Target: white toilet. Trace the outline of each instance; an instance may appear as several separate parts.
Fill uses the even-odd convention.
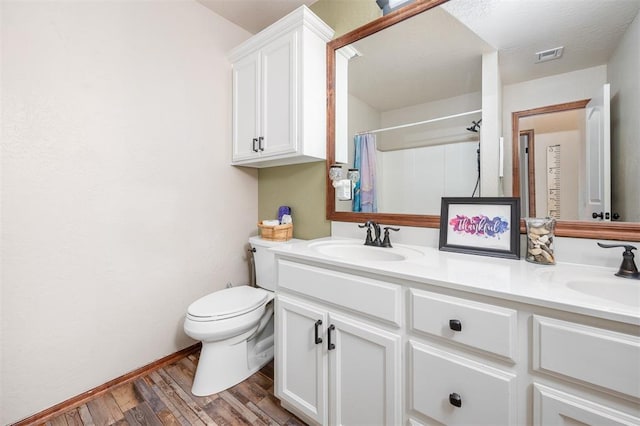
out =
[[[276,283],[274,254],[268,248],[284,243],[263,240],[259,237],[251,237],[249,241],[252,248],[257,287],[243,286],[233,287],[214,292],[195,301],[188,307],[184,325],[185,334],[203,343],[191,392],[197,396],[210,395],[224,390],[242,381],[257,371],[272,359],[274,351],[273,320],[273,300]],[[291,239],[287,243],[296,241]]]

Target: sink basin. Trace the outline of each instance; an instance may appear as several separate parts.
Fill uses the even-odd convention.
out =
[[[609,282],[605,283],[592,281],[568,281],[566,285],[571,289],[588,295],[597,297],[621,304],[632,306],[640,306],[640,281],[630,279],[627,281],[623,281]]]
[[[593,269],[589,271],[588,275],[583,272],[582,268],[568,267],[563,268],[558,265],[554,270],[542,271],[538,275],[553,286],[563,286],[568,289],[586,296],[593,297],[606,301],[631,307],[636,307],[640,306],[640,281],[636,280],[617,277],[613,275],[614,271],[607,269]]]
[[[362,261],[387,262],[402,261],[417,255],[422,255],[420,251],[404,247],[397,247],[387,248],[368,246],[351,242],[331,241],[314,243],[309,246],[319,253],[332,258],[351,261]]]

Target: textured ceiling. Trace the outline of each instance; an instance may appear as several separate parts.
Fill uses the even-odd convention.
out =
[[[382,111],[413,104],[480,90],[481,56],[488,48],[498,49],[502,83],[509,84],[604,64],[640,8],[640,0],[451,0],[440,7],[417,16],[358,42],[357,46],[364,55],[351,61],[352,70],[365,69],[350,81],[350,91],[367,103]],[[302,4],[312,4],[315,0],[197,0],[214,11],[254,34]],[[536,52],[564,45],[564,53],[562,59],[538,64],[534,62]],[[336,7],[340,7],[340,1],[335,1]]]
[[[376,49],[367,47],[365,55],[352,61],[354,75],[350,79],[350,92],[380,112],[481,90],[481,55],[488,50],[498,50],[502,84],[510,84],[605,64],[640,8],[640,0],[451,0],[438,8],[426,12],[369,37],[378,40]],[[563,58],[535,65],[535,53],[564,45]],[[356,46],[368,45],[369,41],[362,40]]]

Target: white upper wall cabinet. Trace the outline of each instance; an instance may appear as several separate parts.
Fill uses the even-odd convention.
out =
[[[326,44],[333,35],[333,30],[305,6],[302,6],[232,50],[229,57],[233,65],[233,139],[232,164],[253,167],[266,167],[324,160],[326,156]]]

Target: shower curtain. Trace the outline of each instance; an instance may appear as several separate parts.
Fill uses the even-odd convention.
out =
[[[355,184],[352,211],[357,212],[367,212],[372,213],[377,212],[376,181],[376,142],[375,135],[371,134],[363,134],[354,136],[355,153],[354,158],[354,167],[360,171],[360,180]]]

